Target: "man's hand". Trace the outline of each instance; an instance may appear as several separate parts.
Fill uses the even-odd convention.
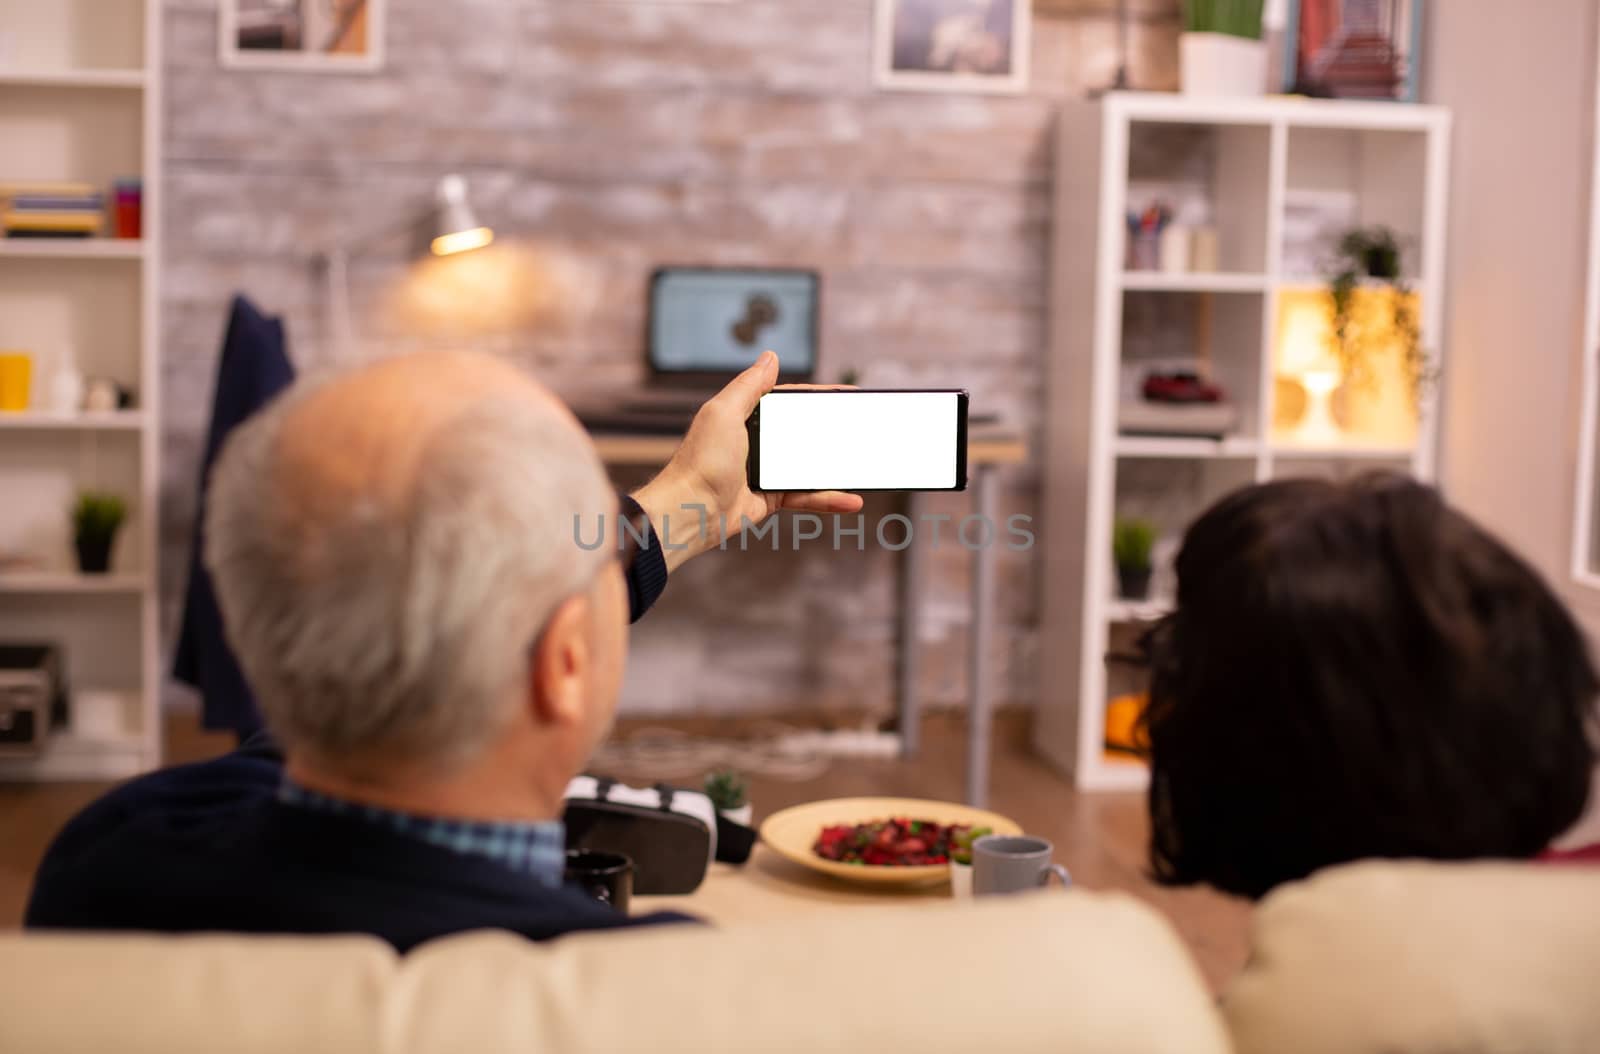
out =
[[[647,513],[662,543],[669,573],[691,557],[719,545],[725,536],[739,533],[747,521],[757,525],[781,509],[827,514],[858,512],[862,506],[861,496],[835,491],[804,493],[767,493],[751,491],[747,479],[748,436],[745,423],[762,396],[773,389],[780,369],[777,354],[766,350],[757,361],[700,408],[677,452],[657,477],[632,496]]]

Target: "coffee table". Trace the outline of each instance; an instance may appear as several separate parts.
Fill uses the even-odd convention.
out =
[[[817,873],[791,862],[759,842],[747,864],[740,866],[714,862],[704,882],[694,893],[680,896],[634,896],[631,915],[664,910],[683,912],[721,926],[865,907],[899,906],[911,908],[949,901],[951,892],[945,883],[910,888],[855,885]]]

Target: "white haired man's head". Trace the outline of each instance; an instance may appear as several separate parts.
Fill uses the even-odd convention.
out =
[[[617,501],[591,443],[561,404],[518,369],[493,357],[469,353],[427,353],[398,357],[296,387],[230,437],[210,481],[205,550],[230,640],[271,728],[291,757],[340,780],[379,784],[401,773],[449,774],[484,762],[541,769],[542,789],[564,785],[610,724],[625,655],[626,591],[613,548],[579,546],[576,523],[615,522]]]

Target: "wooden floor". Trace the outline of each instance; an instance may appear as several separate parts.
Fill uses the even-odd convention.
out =
[[[1142,794],[1081,795],[1030,754],[1026,745],[1026,715],[1003,715],[997,723],[991,807],[1019,822],[1027,831],[1054,841],[1058,857],[1082,887],[1129,891],[1162,911],[1181,933],[1214,989],[1220,988],[1244,962],[1248,906],[1205,890],[1165,890],[1144,878],[1144,849],[1147,830]],[[797,782],[755,778],[750,785],[758,817],[789,805],[823,798],[882,794],[957,800],[962,792],[964,733],[960,717],[940,715],[927,720],[920,756],[913,760],[836,761],[818,778]],[[96,784],[55,784],[32,786],[0,785],[0,928],[19,924],[32,872],[50,839],[63,823],[105,788]],[[168,758],[175,763],[207,757],[227,748],[227,740],[199,732],[192,717],[175,715],[168,722]],[[689,731],[703,730],[704,722],[671,722]],[[728,735],[727,722],[721,722],[716,734]],[[626,721],[618,734],[629,734]]]

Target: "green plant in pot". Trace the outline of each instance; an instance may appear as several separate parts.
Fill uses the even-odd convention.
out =
[[[1113,554],[1119,581],[1119,596],[1131,600],[1144,600],[1148,598],[1153,566],[1152,555],[1157,532],[1154,524],[1141,518],[1117,519],[1113,531]]]
[[[1184,7],[1184,31],[1180,39],[1181,86],[1185,94],[1232,97],[1262,95],[1267,88],[1267,49],[1262,40],[1264,0],[1186,0]]]
[[[753,816],[753,809],[748,796],[748,786],[744,777],[734,770],[727,769],[710,772],[705,778],[704,789],[713,806],[728,819],[748,826]]]
[[[120,496],[106,493],[85,492],[80,494],[72,510],[74,541],[80,571],[84,573],[104,573],[109,570],[111,554],[117,532],[126,517],[126,504]]]
[[[1348,230],[1339,240],[1328,270],[1330,342],[1347,384],[1370,391],[1378,382],[1377,363],[1385,352],[1396,348],[1413,405],[1418,408],[1432,376],[1428,355],[1422,345],[1413,293],[1404,276],[1403,255],[1398,237],[1390,228],[1378,226]],[[1366,311],[1358,292],[1383,288],[1385,313],[1381,307]]]

